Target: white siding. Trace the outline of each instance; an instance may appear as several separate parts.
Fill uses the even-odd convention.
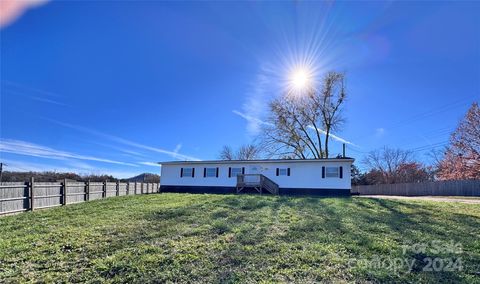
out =
[[[170,186],[211,186],[232,187],[236,187],[236,177],[228,177],[229,167],[245,167],[245,174],[263,174],[277,183],[280,188],[313,188],[336,189],[351,189],[351,184],[350,173],[351,161],[337,161],[306,161],[297,162],[293,161],[287,162],[268,162],[240,163],[233,161],[230,163],[207,163],[203,164],[186,162],[181,164],[162,164],[161,173],[161,185]],[[329,167],[343,167],[343,178],[322,178],[322,166]],[[219,167],[219,177],[210,177],[204,178],[203,174],[205,167],[209,168],[214,167]],[[195,175],[193,178],[189,177],[180,177],[181,167],[185,168],[190,167],[195,168]],[[290,176],[276,176],[276,168],[290,168]]]

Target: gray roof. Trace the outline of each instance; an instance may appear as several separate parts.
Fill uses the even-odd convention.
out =
[[[344,158],[339,158],[317,159],[272,159],[250,160],[218,160],[196,161],[173,161],[159,162],[159,164],[164,165],[190,164],[236,164],[243,163],[247,164],[252,163],[297,163],[320,162],[354,162],[354,158],[346,157]]]

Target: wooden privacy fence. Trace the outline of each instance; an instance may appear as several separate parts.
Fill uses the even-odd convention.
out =
[[[432,182],[412,183],[390,184],[367,185],[363,186],[352,186],[351,193],[353,194],[368,195],[387,195],[410,196],[480,196],[480,180],[460,180],[458,181],[440,181]]]
[[[9,182],[0,184],[0,215],[53,207],[65,205],[116,196],[139,194],[159,193],[159,183],[144,183],[130,182],[126,183],[116,182],[81,182],[64,180],[63,182],[35,182],[32,177],[30,182]]]

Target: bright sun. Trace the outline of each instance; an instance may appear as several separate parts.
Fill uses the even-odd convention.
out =
[[[296,92],[303,92],[305,91],[311,86],[312,82],[312,76],[309,71],[305,68],[297,68],[291,73],[290,77],[290,81],[291,89]]]

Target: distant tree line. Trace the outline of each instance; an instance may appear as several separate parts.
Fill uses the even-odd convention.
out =
[[[2,182],[25,182],[29,181],[31,177],[34,177],[35,181],[42,182],[55,182],[62,181],[65,179],[69,180],[82,181],[101,182],[105,181],[112,182],[120,181],[127,182],[125,181],[135,182],[133,181],[142,182],[151,182],[160,183],[160,176],[155,174],[145,173],[132,178],[124,179],[120,179],[116,178],[111,175],[81,175],[74,173],[63,173],[50,171],[40,172],[19,172],[5,171],[2,175]]]

